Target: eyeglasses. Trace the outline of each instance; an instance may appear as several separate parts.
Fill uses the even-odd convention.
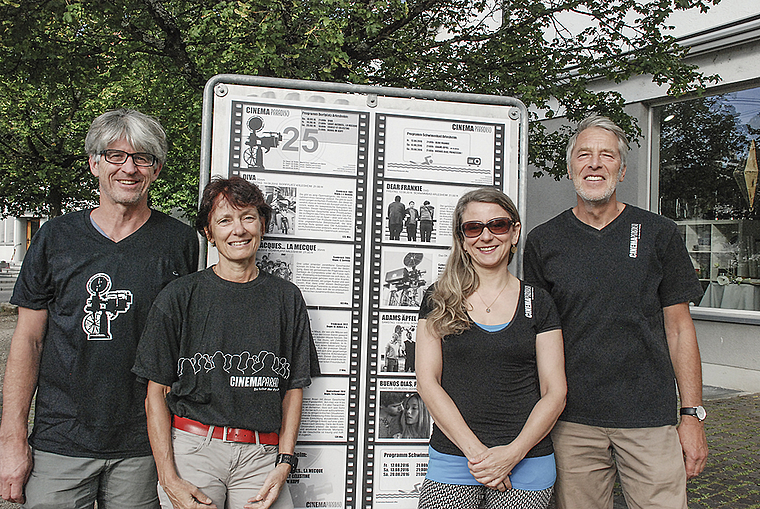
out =
[[[517,223],[513,219],[505,217],[491,219],[486,223],[478,221],[469,221],[462,224],[460,228],[464,236],[470,238],[474,238],[480,236],[486,227],[493,235],[500,235],[508,233],[512,226]]]
[[[157,158],[153,154],[147,153],[128,153],[121,150],[109,149],[100,153],[108,163],[119,165],[126,163],[127,159],[131,156],[135,166],[142,167],[151,167],[157,162]]]

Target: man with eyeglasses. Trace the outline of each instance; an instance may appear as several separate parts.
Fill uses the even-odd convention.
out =
[[[581,123],[567,146],[568,177],[574,182],[578,205],[532,230],[525,241],[524,280],[549,290],[558,308],[563,329],[568,388],[566,408],[552,432],[558,473],[555,489],[557,508],[607,509],[613,506],[613,483],[618,472],[629,507],[687,509],[686,480],[702,472],[708,454],[703,422],[701,366],[695,330],[688,304],[703,293],[682,238],[674,222],[616,199],[616,187],[625,177],[628,142],[624,132],[608,118],[592,114]],[[681,420],[677,427],[676,381],[681,402]]]
[[[92,508],[97,501],[98,509],[158,508],[157,477],[148,439],[144,403],[147,387],[131,373],[138,341],[154,298],[168,282],[197,269],[199,241],[193,229],[148,206],[148,189],[162,169],[167,153],[166,135],[158,120],[133,110],[120,109],[105,113],[94,120],[84,142],[90,171],[99,180],[99,207],[71,213],[48,221],[37,232],[26,255],[11,301],[18,306],[18,323],[13,336],[3,388],[3,411],[0,429],[0,489],[2,498],[31,507]],[[27,440],[28,415],[36,390],[35,423]]]

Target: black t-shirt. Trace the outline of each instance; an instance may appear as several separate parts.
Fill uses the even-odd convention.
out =
[[[664,329],[663,308],[701,297],[702,289],[675,222],[628,204],[618,217],[603,229],[598,230],[578,220],[570,209],[536,228],[527,236],[524,258],[525,280],[550,291],[559,311],[563,329],[568,387],[567,404],[561,420],[596,426],[627,428],[672,425],[676,423],[676,399],[674,375]]]
[[[144,407],[145,387],[131,372],[137,344],[153,299],[169,281],[196,270],[198,258],[198,239],[194,229],[158,211],[153,211],[148,221],[129,237],[115,243],[97,231],[90,221],[90,209],[69,214],[46,222],[35,235],[24,260],[11,302],[25,308],[48,311],[48,325],[41,358],[35,412],[35,424],[29,441],[36,449],[70,456],[104,458],[150,455]]]
[[[536,335],[561,328],[555,306],[547,291],[521,283],[521,294],[514,318],[504,329],[491,333],[472,323],[469,329],[458,335],[448,335],[443,338],[442,347],[443,358],[442,365],[441,386],[453,400],[468,426],[483,444],[489,447],[509,444],[518,436],[540,396],[540,389],[536,361]],[[465,455],[435,425],[429,444],[438,452],[461,456]],[[528,453],[527,457],[543,456],[554,452],[548,435]],[[428,290],[421,304],[419,318],[424,319],[431,311]]]
[[[262,271],[255,280],[245,283],[235,283],[219,278],[210,268],[172,282],[156,299],[140,342],[133,372],[141,377],[172,388],[166,402],[173,414],[210,425],[235,427],[265,432],[278,431],[281,425],[281,402],[287,390],[306,387],[320,371],[305,303],[298,288],[293,284]]]

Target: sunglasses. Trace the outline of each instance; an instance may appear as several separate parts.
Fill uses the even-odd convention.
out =
[[[517,223],[515,220],[505,217],[491,219],[486,223],[478,221],[469,221],[462,224],[460,230],[465,237],[472,238],[480,236],[486,227],[493,235],[500,235],[508,233],[513,225]]]

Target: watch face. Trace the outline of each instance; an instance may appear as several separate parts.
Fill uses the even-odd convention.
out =
[[[706,411],[703,406],[699,406],[695,407],[687,407],[681,408],[680,413],[682,415],[688,415],[696,417],[699,421],[703,421],[706,417]]]

